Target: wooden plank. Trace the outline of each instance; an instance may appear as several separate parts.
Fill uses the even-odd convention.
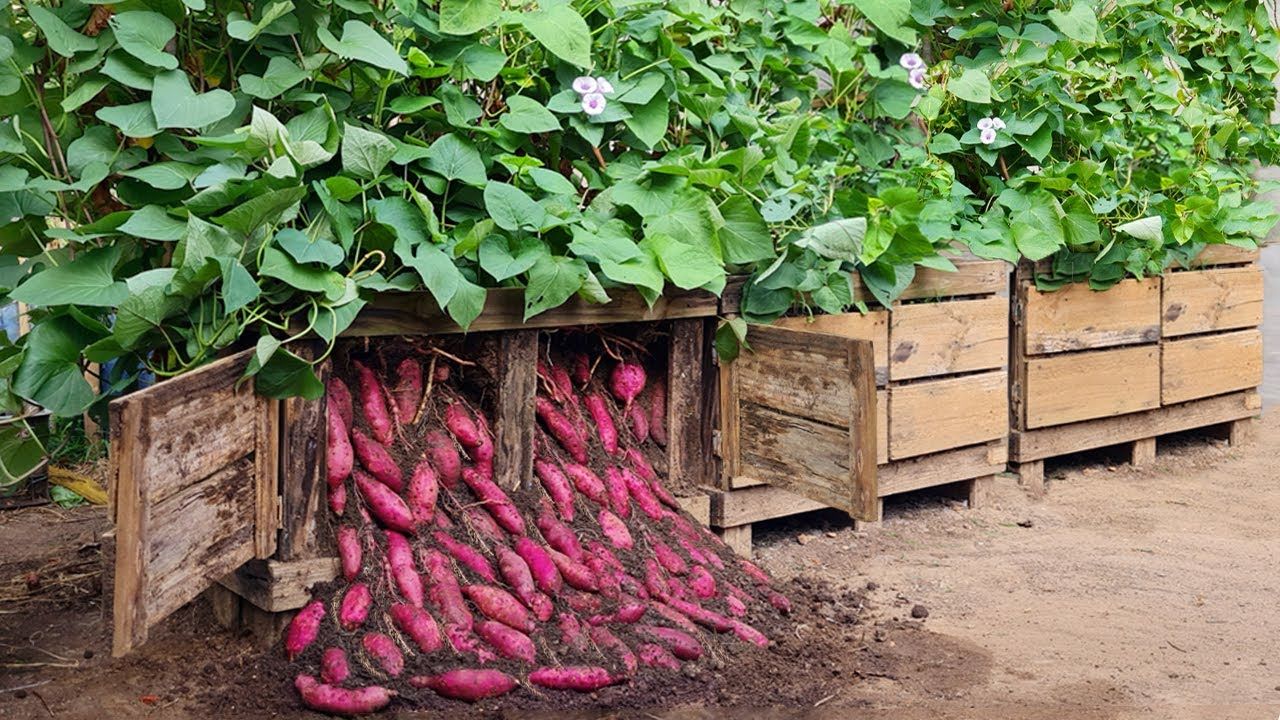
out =
[[[615,291],[610,302],[602,304],[590,303],[576,295],[563,305],[524,320],[524,288],[501,288],[488,290],[483,311],[466,332],[554,328],[568,326],[715,317],[719,313],[720,301],[715,295],[701,290],[685,291],[671,288],[650,307],[638,292]],[[391,293],[378,293],[342,336],[355,337],[415,334],[451,334],[465,331],[439,309],[431,295],[425,292]]]
[[[1257,262],[1260,257],[1260,250],[1256,248],[1248,249],[1226,244],[1210,244],[1205,247],[1193,261],[1193,266],[1198,267],[1216,265],[1241,264]]]
[[[669,353],[667,420],[668,434],[668,475],[680,483],[698,486],[707,484],[711,477],[707,463],[710,452],[710,423],[703,423],[702,408],[703,374],[707,348],[702,319],[676,320],[672,324]]]
[[[495,480],[497,484],[506,489],[529,488],[533,486],[533,459],[536,424],[535,403],[538,381],[536,367],[538,352],[539,332],[535,330],[519,330],[502,333],[499,342],[499,372],[497,398]]]
[[[717,487],[724,489],[735,487],[740,477],[739,459],[740,455],[740,434],[738,406],[737,373],[733,362],[726,363],[722,362],[719,367],[718,378],[720,384],[719,393],[719,446],[721,462],[721,471]]]
[[[995,371],[981,374],[918,382],[889,388],[890,407],[889,457],[897,460],[985,442],[1005,436],[1008,428],[1008,399],[1007,372]]]
[[[737,378],[737,389],[740,402],[758,404],[786,413],[834,425],[846,426],[851,422],[849,397],[855,390],[857,378],[849,373],[846,360],[849,341],[841,337],[765,326],[752,329],[751,340],[752,350],[741,354],[734,362]]]
[[[889,392],[886,388],[876,392],[877,411],[876,416],[877,456],[877,464],[881,465],[889,462],[890,416],[891,418]]]
[[[277,554],[278,559],[289,561],[315,557],[319,550],[319,531],[324,510],[325,478],[325,445],[327,434],[327,409],[325,395],[313,401],[296,397],[283,400],[281,410],[280,481],[281,525]],[[316,358],[316,348],[312,343],[294,347],[294,352],[309,359]],[[316,369],[322,383],[327,380],[332,370],[331,363],[325,362]]]
[[[1075,452],[1120,444],[1140,439],[1204,427],[1257,416],[1261,407],[1260,394],[1251,390],[1201,400],[1197,400],[1126,415],[1087,421],[1038,430],[1014,431],[1010,438],[1010,458],[1017,463],[1028,463]]]
[[[260,403],[260,408],[256,415],[257,430],[254,446],[254,468],[252,473],[255,495],[253,510],[254,514],[254,557],[267,558],[275,554],[281,522],[280,477],[280,423],[281,401],[264,399]]]
[[[1160,373],[1159,350],[1158,346],[1139,346],[1033,358],[1026,363],[1026,427],[1032,429],[1090,419],[1120,415],[1158,407],[1160,403]]]
[[[1009,286],[1009,276],[1011,265],[1003,261],[972,258],[952,258],[958,270],[954,272],[917,267],[915,277],[899,298],[900,301],[994,294],[1006,291]],[[874,297],[866,288],[859,275],[855,274],[851,278],[854,299],[865,302],[874,302]]]
[[[1028,261],[1022,261],[1018,266],[1014,274],[1010,313],[1011,337],[1008,369],[1009,375],[1009,425],[1011,429],[1025,429],[1026,417],[1026,384],[1027,356],[1025,339],[1026,327],[1026,306],[1029,293],[1034,289],[1031,281],[1034,276],[1034,266]]]
[[[884,310],[875,310],[864,314],[857,312],[829,315],[803,316],[780,318],[774,322],[774,326],[788,329],[836,336],[851,339],[867,340],[873,343],[876,380],[878,386],[886,386],[889,376],[889,312]]]
[[[149,500],[142,482],[142,458],[145,448],[140,432],[143,414],[147,411],[145,397],[128,403],[112,402],[110,410],[112,424],[110,429],[111,447],[113,515],[116,529],[114,576],[112,584],[113,640],[112,655],[118,658],[147,640],[149,629],[147,607],[143,594],[148,578],[147,548],[149,537]]]
[[[847,349],[848,356],[846,364],[854,381],[854,390],[849,399],[849,409],[850,421],[847,428],[848,458],[853,486],[852,507],[844,508],[854,519],[867,519],[879,513],[877,462],[878,451],[877,414],[877,394],[874,384],[874,370],[873,349],[871,343],[864,341],[852,341]]]
[[[1053,292],[1043,292],[1030,287],[1026,292],[1023,323],[1026,354],[1034,355],[1153,342],[1159,339],[1161,278],[1148,278],[1143,280],[1131,279],[1122,281],[1106,291],[1096,292],[1083,283],[1072,284]]]
[[[778,487],[764,485],[756,487],[711,495],[711,519],[713,527],[724,528],[746,525],[764,520],[827,508],[826,504]]]
[[[280,612],[302,608],[311,598],[311,586],[337,579],[340,569],[339,559],[335,557],[316,557],[298,561],[254,560],[246,563],[231,573],[219,579],[219,585],[231,591],[262,610],[269,612]]]
[[[1167,341],[1163,346],[1161,400],[1166,405],[1230,392],[1258,387],[1262,382],[1263,348],[1261,331],[1255,329]]]
[[[725,286],[720,295],[719,314],[723,316],[736,315],[740,313],[741,300],[744,287],[750,276],[746,275],[732,275],[727,278]]]
[[[742,557],[750,558],[752,554],[752,525],[743,525],[741,526],[723,528],[721,532],[722,539],[726,546]]]
[[[1009,325],[1008,321],[1009,301],[1002,296],[981,299],[904,305],[891,312],[889,335],[890,378],[895,381],[983,370],[1004,368],[1007,362]]]
[[[1004,439],[990,443],[947,451],[891,463],[880,468],[879,480],[879,496],[884,497],[1003,472],[1007,461],[1007,446]]]
[[[1230,329],[1256,327],[1262,323],[1263,309],[1263,276],[1260,268],[1255,265],[1235,268],[1231,267],[1172,273],[1165,275],[1162,306],[1162,336],[1168,337]]]
[[[689,513],[696,521],[705,526],[710,524],[710,498],[705,494],[700,494],[691,496],[677,497],[677,502],[681,505],[682,509]]]

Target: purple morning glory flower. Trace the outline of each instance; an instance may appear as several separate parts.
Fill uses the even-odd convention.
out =
[[[599,86],[595,78],[588,76],[580,76],[575,79],[572,84],[572,89],[580,95],[585,95],[597,92]]]
[[[991,117],[991,124],[992,128],[998,131],[1006,129],[1006,125],[1004,121],[998,117]]]
[[[916,53],[903,53],[899,59],[899,65],[903,68],[909,71],[924,68],[925,64],[921,56]]]
[[[922,90],[927,87],[926,80],[926,72],[925,68],[921,67],[910,70],[908,77],[909,85],[918,90]]]
[[[611,94],[615,91],[612,85],[605,77],[595,77],[596,87],[596,92],[603,94]]]
[[[991,118],[982,118],[977,121],[977,128],[983,131],[990,130],[994,128],[993,122]]]
[[[584,95],[581,102],[583,112],[590,116],[597,116],[604,112],[607,105],[606,97],[598,92],[592,92]]]
[[[980,139],[983,144],[988,145],[994,143],[997,138],[997,131],[993,128],[981,129],[980,135]]]

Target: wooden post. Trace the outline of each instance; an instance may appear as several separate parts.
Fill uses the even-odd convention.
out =
[[[1157,439],[1153,437],[1136,440],[1132,445],[1131,458],[1131,463],[1135,468],[1139,468],[1147,466],[1154,462],[1157,452]]]
[[[1230,424],[1228,436],[1230,446],[1235,447],[1252,442],[1256,435],[1258,423],[1257,418],[1250,417],[1232,422]]]
[[[725,528],[720,531],[724,543],[737,554],[748,559],[752,557],[752,525],[748,524],[734,527]]]
[[[496,423],[497,441],[495,467],[497,475],[496,481],[502,488],[511,489],[531,487],[533,482],[533,461],[536,418],[535,411],[537,384],[536,366],[539,335],[538,330],[513,330],[502,333],[499,351],[499,364],[498,410]]]
[[[327,427],[327,401],[323,396],[318,400],[311,401],[296,397],[282,401],[280,411],[280,467],[281,527],[276,557],[285,561],[307,559],[318,556],[318,533],[321,521],[323,505]],[[308,360],[315,357],[319,347],[313,342],[290,347],[293,352]],[[331,372],[331,364],[327,362],[317,369],[320,380],[326,382]]]
[[[704,385],[709,359],[706,354],[707,345],[704,323],[701,319],[673,321],[670,341],[668,386],[669,390],[668,413],[668,477],[677,482],[687,483],[696,487],[706,484],[710,478],[712,424],[707,413]]]
[[[1010,463],[1010,469],[1019,476],[1018,483],[1031,497],[1042,497],[1045,491],[1045,473],[1043,460],[1038,460],[1022,463]]]
[[[969,480],[967,486],[967,500],[969,509],[975,509],[983,507],[987,505],[995,484],[995,475],[989,475]]]

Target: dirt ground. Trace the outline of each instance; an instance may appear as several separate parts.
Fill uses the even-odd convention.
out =
[[[1044,498],[1028,498],[1011,477],[999,479],[990,507],[973,511],[929,493],[889,501],[883,526],[860,534],[835,513],[816,513],[757,527],[756,559],[776,575],[823,578],[866,594],[868,608],[848,627],[850,657],[798,663],[793,672],[819,678],[828,691],[797,706],[765,709],[780,697],[769,692],[772,676],[743,677],[744,693],[721,693],[719,702],[668,708],[556,712],[555,717],[589,716],[707,718],[736,714],[752,717],[889,718],[1277,718],[1280,714],[1280,614],[1275,612],[1280,584],[1280,413],[1263,419],[1255,444],[1241,449],[1199,438],[1163,443],[1156,465],[1140,472],[1095,456],[1073,467],[1050,469],[1050,490]],[[0,513],[0,718],[100,718],[295,717],[295,706],[285,671],[247,637],[236,637],[217,628],[202,601],[176,613],[138,654],[120,662],[109,659],[109,619],[103,615],[96,561],[102,511],[38,509]]]

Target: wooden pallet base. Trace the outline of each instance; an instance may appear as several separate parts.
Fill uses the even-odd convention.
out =
[[[950,486],[974,508],[984,503],[995,475],[1005,470],[1008,454],[1004,440],[989,443],[886,464],[878,467],[878,503],[874,521],[854,520],[854,529],[865,529],[876,526],[883,515],[883,498],[925,488]],[[749,556],[751,551],[752,525],[758,522],[829,508],[824,504],[773,486],[757,485],[713,494],[711,498],[711,524],[729,546],[742,555]]]
[[[1253,434],[1261,404],[1260,394],[1251,390],[1157,408],[1153,410],[1027,431],[1014,431],[1011,436],[1010,451],[1010,469],[1019,475],[1021,484],[1033,493],[1044,491],[1044,460],[1100,448],[1128,445],[1130,449],[1130,461],[1136,468],[1148,465],[1155,460],[1158,437],[1174,433],[1216,426],[1226,426],[1230,444],[1237,445],[1249,441]]]

